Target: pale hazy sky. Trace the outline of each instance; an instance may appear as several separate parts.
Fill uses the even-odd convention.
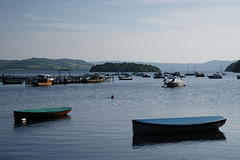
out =
[[[33,57],[57,59],[62,58],[81,59],[89,62],[98,61],[136,61],[170,63],[200,63],[212,60],[238,60],[240,56],[240,0],[0,0],[0,59],[24,59]]]

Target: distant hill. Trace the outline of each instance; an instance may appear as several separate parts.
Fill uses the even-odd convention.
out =
[[[83,71],[87,71],[91,68],[92,64],[82,60],[63,59],[56,59],[38,58],[29,58],[31,59],[17,60],[0,60],[0,70],[29,70],[38,71],[36,70],[52,71],[62,69],[68,69],[78,71],[78,70]]]
[[[226,71],[232,71],[230,72],[240,73],[240,59],[239,61],[232,63],[226,68]]]
[[[96,62],[87,62],[82,60],[64,59],[58,59],[36,58],[28,58],[30,59],[18,60],[0,60],[0,70],[4,71],[5,70],[18,70],[47,71],[52,71],[62,69],[69,69],[73,71],[89,71],[93,65],[102,64],[106,63],[108,61]],[[163,72],[175,72],[179,71],[182,73],[192,72],[196,71],[211,72],[216,72],[220,71],[222,65],[222,70],[237,72],[240,72],[235,70],[231,69],[234,65],[235,61],[237,64],[237,60],[233,61],[226,61],[214,60],[204,63],[191,63],[187,64],[181,63],[167,63],[145,62],[136,62],[130,61],[125,63],[131,63],[144,64],[155,66],[161,70]],[[123,61],[111,61],[107,63],[123,63]],[[230,68],[226,68],[229,66]]]
[[[178,71],[182,73],[192,72],[196,71],[201,72],[219,72],[220,70],[225,71],[226,67],[232,63],[237,61],[238,60],[232,61],[226,61],[214,60],[204,63],[165,63],[147,62],[143,62],[129,61],[128,63],[148,64],[155,66],[161,69],[162,72],[176,72]],[[106,63],[106,61],[103,61],[99,62],[89,62],[92,64],[101,64]],[[109,61],[109,63],[123,63],[120,61]]]
[[[125,63],[109,63],[99,64],[91,67],[90,72],[122,72],[160,72],[160,69],[157,67],[151,65],[143,64],[129,63],[123,62]]]
[[[179,71],[183,73],[192,72],[196,71],[199,72],[216,72],[225,71],[226,67],[236,61],[227,61],[214,60],[203,63],[188,63],[184,64],[176,63],[164,63],[154,64],[154,63],[152,64],[158,67],[162,69],[160,70],[171,72]]]

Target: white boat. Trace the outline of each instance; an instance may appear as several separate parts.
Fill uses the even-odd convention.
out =
[[[211,79],[222,79],[222,74],[218,73],[216,73],[208,75],[208,78]]]
[[[163,81],[164,81],[164,86],[169,87],[181,87],[185,86],[184,82],[183,81],[180,77],[176,76],[167,76],[169,77],[165,77]]]
[[[174,133],[193,132],[198,132],[212,130],[218,130],[218,128],[225,124],[226,120],[227,119],[221,116],[204,116],[202,117],[190,117],[170,118],[150,119],[142,119],[132,120],[134,134],[138,134],[159,133]]]
[[[118,79],[119,77],[119,80],[132,80],[132,76],[130,74],[124,73],[126,74],[119,75]]]
[[[146,78],[150,78],[150,75],[146,73],[143,73],[145,74],[141,77]]]

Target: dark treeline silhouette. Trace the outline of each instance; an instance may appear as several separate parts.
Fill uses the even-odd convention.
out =
[[[125,63],[107,63],[96,65],[91,67],[90,72],[159,72],[161,71],[158,67],[150,65],[143,64],[129,63],[123,62]]]

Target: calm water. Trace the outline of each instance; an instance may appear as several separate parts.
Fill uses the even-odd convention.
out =
[[[131,81],[119,81],[116,77],[114,82],[106,82],[98,84],[76,84],[60,85],[48,87],[26,87],[24,85],[0,85],[0,108],[1,112],[0,121],[1,132],[0,137],[0,159],[16,160],[41,159],[47,158],[52,160],[71,159],[96,160],[129,159],[133,160],[146,159],[177,159],[181,160],[196,159],[224,159],[239,159],[240,155],[239,149],[240,145],[240,129],[239,125],[240,119],[240,80],[237,79],[235,74],[229,73],[221,79],[214,79],[190,77],[185,78],[186,87],[178,88],[162,88],[163,83],[162,79],[136,77]],[[221,115],[227,118],[227,122],[224,126],[220,128],[221,133],[216,134],[196,135],[190,135],[177,137],[147,136],[133,136],[131,119],[150,118],[183,117],[188,116],[205,116],[207,115]],[[13,110],[48,107],[63,107],[68,106],[73,108],[67,117],[49,121],[14,125]],[[108,98],[113,94],[115,95],[115,99]]]

